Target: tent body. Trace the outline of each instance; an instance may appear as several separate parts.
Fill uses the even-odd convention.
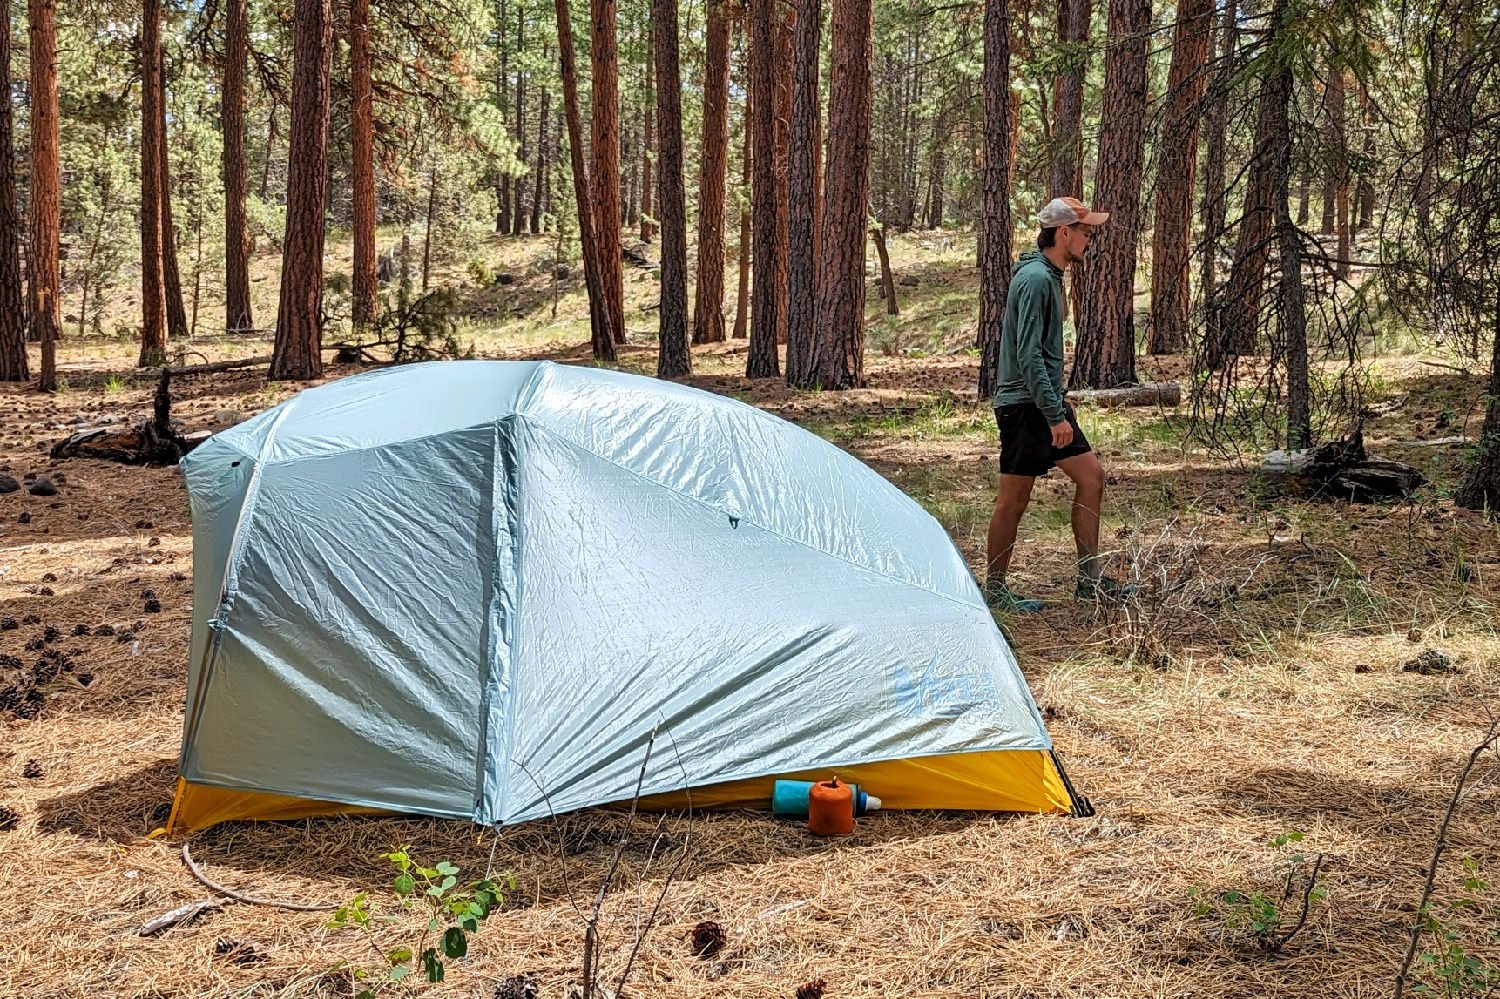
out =
[[[541,362],[444,362],[392,368],[316,387],[208,441],[183,461],[194,521],[194,613],[178,796],[169,825],[183,831],[234,818],[277,818],[360,810],[454,816],[497,825],[634,798],[638,786],[649,804],[710,806],[767,803],[775,777],[845,775],[897,807],[1067,811],[1071,800],[1029,690],[960,556],[939,524],[871,469],[816,436],[749,405],[655,379]]]

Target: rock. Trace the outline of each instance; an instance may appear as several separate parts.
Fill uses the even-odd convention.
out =
[[[920,279],[915,275],[908,274],[901,277],[898,284],[904,287],[917,287],[920,283]]]
[[[515,279],[514,275],[506,273],[500,273],[495,276],[495,283],[502,285],[509,285],[514,283]]]
[[[558,280],[565,280],[569,278],[570,274],[570,269],[566,266],[559,266],[554,269],[553,274],[554,278]]]
[[[1454,674],[1460,672],[1458,668],[1446,654],[1438,650],[1428,649],[1402,666],[1402,671],[1427,675]]]
[[[17,480],[8,475],[0,474],[0,494],[10,493],[19,490],[20,486]]]
[[[37,496],[50,496],[57,495],[58,491],[56,487],[51,480],[45,477],[40,477],[31,483],[27,490],[30,495]]]

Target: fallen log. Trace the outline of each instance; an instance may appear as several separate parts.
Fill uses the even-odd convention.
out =
[[[49,455],[55,459],[79,457],[100,459],[135,465],[160,466],[174,466],[178,461],[206,438],[206,434],[182,435],[170,417],[170,388],[171,368],[161,367],[158,387],[154,396],[152,417],[126,429],[96,428],[76,433],[53,446]]]
[[[1094,405],[1104,408],[1120,406],[1178,406],[1181,401],[1181,389],[1178,382],[1165,382],[1110,389],[1094,389],[1070,391],[1066,397],[1077,405]]]
[[[1351,439],[1327,443],[1311,450],[1274,451],[1267,455],[1261,469],[1262,478],[1283,484],[1288,491],[1313,499],[1340,499],[1360,503],[1405,499],[1427,480],[1422,473],[1410,465],[1369,455],[1364,449],[1362,432],[1357,431]]]
[[[161,369],[172,375],[196,374],[213,373],[261,365],[268,365],[271,360],[271,356],[264,356],[251,358],[228,360],[198,364],[174,366]]]

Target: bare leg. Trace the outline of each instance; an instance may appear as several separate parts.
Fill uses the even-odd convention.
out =
[[[1102,576],[1102,567],[1099,558],[1100,515],[1105,483],[1105,474],[1094,452],[1087,453],[1059,461],[1056,466],[1073,481],[1076,487],[1072,510],[1072,525],[1081,573],[1095,580]]]
[[[1028,505],[1036,477],[1002,474],[987,537],[987,579],[1003,581],[1008,571],[1015,545],[1019,523]]]

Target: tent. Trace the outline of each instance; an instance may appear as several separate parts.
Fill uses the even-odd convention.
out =
[[[844,776],[896,807],[1061,811],[1077,807],[1025,682],[961,557],[938,522],[868,467],[800,427],[737,401],[653,378],[549,363],[464,361],[394,367],[317,386],[205,442],[182,462],[194,520],[194,609],[180,775],[169,829],[186,832],[227,820],[370,811],[461,817],[489,826],[632,799],[653,730],[659,732],[640,787],[648,805],[709,807],[768,804],[774,778]]]

